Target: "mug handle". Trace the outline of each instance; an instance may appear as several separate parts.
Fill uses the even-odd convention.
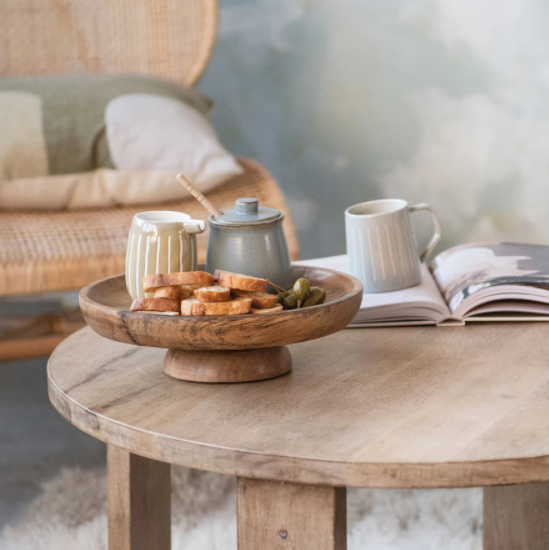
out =
[[[421,203],[409,207],[410,214],[411,213],[424,210],[429,211],[433,218],[434,226],[434,233],[425,250],[421,253],[420,258],[420,262],[424,263],[430,255],[438,243],[441,237],[441,222],[438,214],[436,210],[430,205],[426,203]]]

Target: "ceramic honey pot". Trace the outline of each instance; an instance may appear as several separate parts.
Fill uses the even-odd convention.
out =
[[[292,280],[290,268],[291,264],[288,247],[283,228],[284,214],[278,210],[260,205],[256,198],[241,198],[236,201],[234,209],[225,210],[218,216],[211,215],[208,219],[210,230],[206,264],[206,271],[213,274],[218,269],[269,279],[285,289],[291,286]]]

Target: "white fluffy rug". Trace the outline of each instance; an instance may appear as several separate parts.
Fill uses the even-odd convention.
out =
[[[481,550],[481,525],[482,493],[480,489],[440,490],[382,490],[350,489],[348,493],[348,550]],[[65,469],[55,478],[44,485],[44,492],[31,505],[25,514],[16,524],[6,527],[0,537],[0,550],[102,550],[107,548],[106,493],[105,470],[91,470]],[[226,476],[173,467],[172,472],[173,495],[172,500],[173,550],[236,550],[235,494],[234,479]]]

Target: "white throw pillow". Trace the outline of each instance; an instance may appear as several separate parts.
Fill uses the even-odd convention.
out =
[[[185,103],[166,97],[149,94],[129,94],[120,96],[110,101],[105,112],[106,134],[112,161],[118,170],[129,171],[153,170],[158,171],[181,171],[201,192],[207,192],[231,176],[240,174],[242,170],[236,159],[223,148],[205,116]]]

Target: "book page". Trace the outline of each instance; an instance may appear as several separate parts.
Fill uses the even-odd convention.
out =
[[[523,301],[519,300],[501,300],[480,305],[470,310],[466,319],[468,320],[469,316],[483,316],[479,318],[493,318],[494,314],[498,314],[498,318],[505,319],[511,318],[514,320],[518,318],[543,318],[549,319],[549,304]]]
[[[422,281],[419,285],[398,291],[379,293],[364,293],[360,310],[354,322],[389,322],[393,323],[399,320],[439,322],[445,318],[450,317],[450,313],[427,266],[422,264]],[[350,274],[350,263],[347,255],[338,256],[295,262],[297,264],[322,267],[339,271]]]
[[[483,302],[493,289],[494,296],[498,294],[497,287],[513,285],[516,290],[525,289],[525,299],[534,300],[536,295],[546,295],[549,290],[549,246],[503,243],[471,243],[453,247],[441,253],[434,259],[431,268],[435,280],[451,312],[459,316],[465,315],[470,308],[478,305],[475,294],[482,293]],[[496,299],[503,299],[501,295]]]

